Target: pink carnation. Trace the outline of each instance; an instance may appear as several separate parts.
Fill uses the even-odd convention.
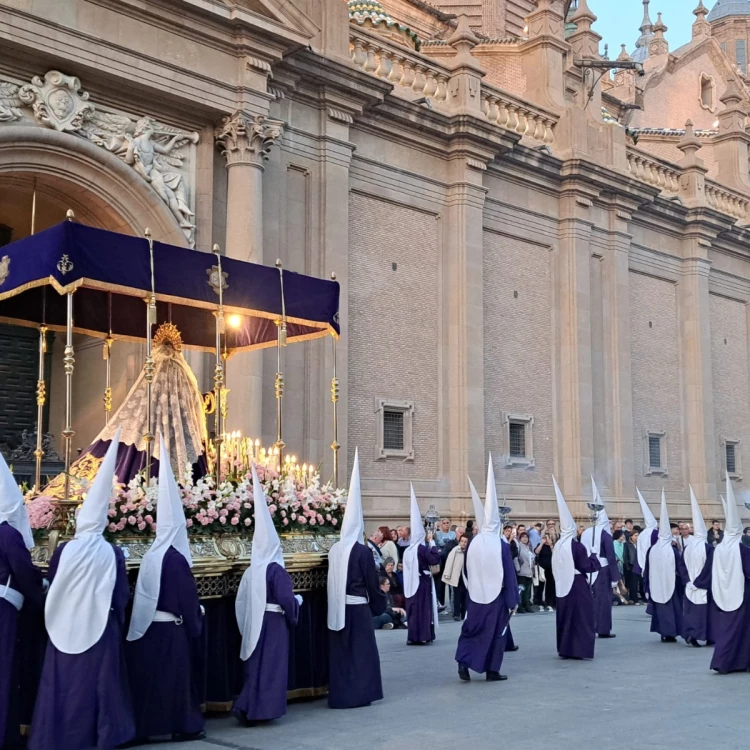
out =
[[[237,525],[238,524],[240,519],[239,518],[238,516],[233,516],[230,523],[233,525]]]
[[[251,524],[251,519],[249,518],[245,518],[244,523],[246,526],[250,526]]]
[[[138,529],[141,531],[145,530],[146,526],[146,523],[144,522],[139,522],[138,525]]]
[[[283,523],[284,526],[288,525],[289,521],[287,518],[284,518],[282,523]]]
[[[297,520],[301,525],[305,525],[307,523],[307,519],[302,515],[300,515]]]
[[[113,533],[117,531],[117,524],[111,523],[108,526],[108,528],[109,532]]]
[[[332,518],[331,522],[333,526],[336,526],[337,524],[337,520],[336,518]]]
[[[152,516],[151,515],[147,515],[144,517],[144,521],[149,524],[152,524],[154,521]]]
[[[136,523],[136,518],[133,516],[129,516],[127,520],[128,524],[133,525],[137,524]]]

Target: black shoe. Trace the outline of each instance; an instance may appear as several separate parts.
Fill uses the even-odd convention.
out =
[[[172,742],[181,742],[198,741],[204,739],[206,736],[206,732],[202,730],[194,733],[173,733],[172,738]]]
[[[661,642],[664,643],[674,643],[678,642],[676,637],[668,636],[661,636]]]
[[[611,634],[598,634],[598,638],[602,639],[603,638],[615,638],[616,636],[616,634],[609,633]]]
[[[457,616],[453,616],[453,620],[459,622],[461,621],[461,618]]]
[[[486,681],[504,681],[508,679],[508,677],[497,672],[493,671],[488,671],[486,674]]]
[[[688,638],[690,639],[686,639],[688,644],[696,648],[700,648],[703,646],[702,645],[698,640],[693,638]]]
[[[463,681],[470,681],[471,679],[470,674],[468,668],[465,664],[459,663],[458,668],[458,674],[459,678]]]
[[[129,748],[137,747],[148,744],[149,740],[146,738],[137,738],[130,741],[117,746],[116,750],[125,750]]]
[[[515,645],[511,648],[506,647],[505,651],[508,652],[514,652],[519,650],[519,646],[517,645]]]

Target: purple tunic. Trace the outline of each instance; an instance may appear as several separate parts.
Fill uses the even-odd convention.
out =
[[[682,616],[684,592],[684,586],[683,581],[687,575],[684,562],[677,548],[673,547],[675,559],[675,586],[674,591],[669,601],[665,603],[658,603],[651,600],[651,623],[650,632],[658,633],[663,637],[677,637],[682,635],[683,629]],[[644,588],[650,599],[650,572],[649,567],[652,548],[648,551],[644,573]]]
[[[557,598],[556,621],[557,649],[560,657],[575,659],[593,659],[595,650],[594,605],[593,596],[587,578],[588,574],[600,571],[601,567],[596,555],[589,555],[585,545],[574,539],[571,544],[571,551],[575,568],[577,572],[574,576],[572,587],[566,596]]]
[[[19,692],[20,670],[17,662],[16,643],[18,631],[18,621],[20,613],[12,604],[4,599],[0,599],[0,671],[0,748],[11,747],[20,742]],[[41,608],[43,599],[42,578],[41,573],[32,563],[30,552],[25,546],[22,535],[6,521],[0,524],[0,591],[4,588],[10,579],[10,587],[25,597],[23,608]]]
[[[684,639],[705,640],[713,640],[708,625],[708,619],[709,603],[712,599],[710,584],[707,589],[708,593],[708,600],[706,604],[694,604],[685,593],[683,604],[683,628],[682,635]],[[700,574],[696,577],[696,581],[703,576],[704,572],[708,569],[709,582],[713,555],[714,547],[706,543],[706,562]],[[683,566],[682,572],[685,576],[682,582],[686,585],[690,582],[687,567]]]
[[[129,595],[129,588],[123,551],[114,546],[117,570],[116,584],[112,596],[110,617],[102,636],[94,646],[80,654],[66,654],[61,652],[50,642],[47,647],[39,691],[32,724],[29,750],[109,750],[134,738],[135,734],[123,647],[123,627]],[[56,573],[64,543],[57,549],[50,563],[48,577],[51,583]]]
[[[479,673],[500,671],[506,646],[506,640],[511,610],[519,604],[518,585],[509,544],[502,544],[503,584],[500,594],[494,601],[488,604],[479,604],[468,598],[466,618],[463,623],[455,657],[456,661]],[[464,570],[469,579],[471,574],[465,562]]]
[[[292,579],[285,569],[276,563],[270,563],[266,570],[266,601],[270,604],[277,604],[283,609],[283,613],[265,611],[261,632],[255,649],[248,660],[244,661],[244,682],[242,690],[233,707],[233,712],[240,718],[250,721],[264,721],[276,719],[284,715],[287,709],[287,696],[290,629],[298,623],[299,605],[294,595]]]
[[[372,619],[385,611],[386,599],[379,586],[377,570],[370,549],[361,543],[354,543],[348,562],[346,594],[350,596],[366,597],[370,605],[346,605],[345,626],[341,631],[329,631],[329,707],[334,708],[352,708],[369,705],[373,701],[383,699],[383,694],[379,656]]]
[[[192,734],[202,731],[204,723],[194,677],[194,665],[191,657],[194,652],[193,639],[197,639],[202,631],[202,619],[196,584],[189,565],[181,553],[171,546],[163,556],[160,588],[157,610],[183,618],[180,625],[169,622],[153,622],[141,639],[126,643],[127,664],[133,705],[137,737],[142,739],[173,734]]]
[[[712,598],[709,603],[709,632],[715,645],[710,666],[711,669],[723,674],[731,672],[750,670],[750,548],[740,545],[740,551],[745,579],[743,604],[732,613],[721,610]],[[711,569],[705,566],[703,572],[697,577],[694,585],[711,590]]]
[[[414,596],[406,598],[406,610],[408,627],[407,642],[422,643],[435,641],[435,630],[433,620],[433,610],[432,591],[433,581],[429,566],[440,564],[440,553],[436,547],[429,547],[423,544],[418,547],[417,556],[418,568],[420,572],[417,592]],[[422,573],[427,570],[427,574]]]
[[[620,581],[621,577],[614,548],[612,536],[606,530],[601,536],[599,556],[607,559],[608,564],[601,568],[592,587],[592,591],[594,602],[595,630],[598,635],[610,635],[612,628],[612,606],[613,600],[612,591],[613,585]]]

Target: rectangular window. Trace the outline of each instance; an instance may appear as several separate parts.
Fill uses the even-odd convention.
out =
[[[385,409],[383,412],[383,449],[390,450],[400,451],[404,450],[404,412]]]
[[[509,453],[512,458],[525,458],[526,454],[526,440],[525,431],[526,425],[523,423],[509,422]]]
[[[746,40],[736,40],[736,63],[740,68],[744,75],[748,74],[747,73],[747,65],[746,44]]]
[[[727,44],[726,42],[722,42],[720,46],[723,53],[724,52],[726,55],[727,51]]]
[[[727,473],[732,474],[736,473],[736,444],[730,443],[725,446],[726,456],[726,469]]]
[[[654,468],[658,469],[661,468],[661,438],[658,436],[650,435],[648,439],[649,461],[650,468]]]

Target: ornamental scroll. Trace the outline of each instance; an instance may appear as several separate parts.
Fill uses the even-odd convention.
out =
[[[191,247],[195,247],[195,228],[193,206],[192,174],[193,146],[198,143],[199,135],[166,125],[149,116],[135,118],[98,108],[89,102],[89,94],[81,90],[80,79],[55,71],[48,71],[44,77],[34,77],[30,84],[21,85],[8,81],[0,81],[0,124],[11,124],[25,121],[80,137],[115,154],[133,169],[145,182],[149,183],[174,216]]]

